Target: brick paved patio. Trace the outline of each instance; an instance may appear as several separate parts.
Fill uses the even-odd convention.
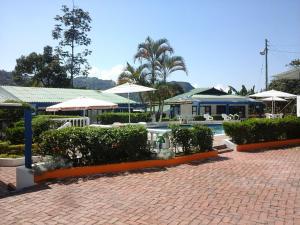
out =
[[[188,164],[161,170],[142,171],[108,176],[106,175],[76,179],[67,179],[63,181],[38,186],[24,193],[17,193],[11,196],[7,195],[0,200],[0,224],[165,224],[251,224],[300,224],[300,148],[294,148],[248,153],[229,152],[221,155],[219,159],[210,160]],[[0,170],[0,177],[3,177],[4,170]]]

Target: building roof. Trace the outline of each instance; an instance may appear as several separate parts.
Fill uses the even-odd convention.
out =
[[[22,101],[29,103],[59,103],[71,99],[79,97],[84,97],[95,98],[95,99],[107,101],[119,104],[128,104],[128,99],[115,94],[103,93],[99,91],[95,90],[75,89],[59,88],[54,88],[32,87],[6,86],[0,86],[0,101],[4,101],[9,99]],[[134,101],[130,100],[130,103],[137,103]]]
[[[297,69],[294,69],[284,72],[274,75],[273,74],[274,79],[300,79],[300,68],[295,68]]]
[[[219,90],[215,88],[211,88],[207,87],[209,88],[197,88],[193,89],[190,91],[173,97],[166,100],[164,101],[167,103],[177,102],[184,101],[188,100],[191,97],[197,94],[215,95],[225,95],[228,93]]]
[[[253,99],[245,96],[231,95],[194,95],[190,98],[194,101],[201,102],[209,102],[211,103],[216,102],[241,103],[256,103],[260,101],[258,101]]]

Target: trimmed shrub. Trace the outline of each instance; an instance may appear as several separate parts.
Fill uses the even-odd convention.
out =
[[[64,118],[60,116],[56,117],[57,116],[35,116],[37,117],[33,117],[32,121],[33,141],[37,142],[41,133],[50,129],[55,129],[62,125],[62,122],[58,121],[54,121],[50,119],[55,118]],[[21,120],[13,124],[13,127],[7,128],[5,131],[6,140],[7,140],[12,144],[19,144],[24,143],[24,133],[25,129],[24,126],[24,122],[25,121]]]
[[[0,145],[0,154],[9,154],[24,155],[25,147],[25,145],[23,144],[11,145],[7,142],[1,142]],[[36,144],[32,144],[32,151],[33,155],[34,155],[38,154],[37,149],[38,151],[37,146]]]
[[[171,130],[171,140],[175,147],[176,148],[179,146],[181,146],[184,153],[187,154],[191,151],[192,145],[192,139],[193,133],[191,129],[186,127],[181,127],[178,125],[172,125],[170,126]]]
[[[210,128],[203,125],[194,125],[192,128],[182,127],[178,125],[172,125],[170,126],[171,130],[171,140],[175,147],[176,148],[180,146],[185,154],[187,154],[191,152],[191,151],[202,152],[209,151],[212,149],[213,141],[213,133],[211,129]]]
[[[11,128],[7,128],[5,131],[5,135],[7,140],[12,144],[17,144],[24,143],[24,129],[25,131],[24,127],[13,127]]]
[[[147,145],[147,130],[142,126],[126,126],[119,128],[100,128],[86,127],[82,128],[78,127],[72,127],[59,130],[50,130],[41,134],[41,141],[39,145],[41,151],[43,155],[50,155],[56,157],[61,157],[71,162],[75,166],[96,165],[115,162],[122,162],[131,161],[150,158],[151,152]]]
[[[100,121],[102,125],[103,124],[113,124],[114,122],[127,123],[128,123],[129,113],[117,113],[111,112],[113,113],[105,113],[98,115],[97,116],[97,121]],[[149,122],[152,120],[151,117],[151,113],[147,112],[143,113],[131,113],[130,112],[131,122],[135,123],[140,122]]]
[[[295,117],[287,117],[280,119],[250,119],[237,123],[227,122],[223,123],[224,130],[226,134],[231,137],[233,142],[237,144],[242,144],[262,142],[289,139],[296,138],[300,138],[300,119]]]
[[[209,127],[201,125],[195,125],[192,127],[193,137],[193,146],[195,146],[199,149],[198,150],[202,152],[211,150],[213,146],[213,131]]]

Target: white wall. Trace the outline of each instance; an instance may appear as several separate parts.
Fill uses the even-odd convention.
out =
[[[297,96],[297,117],[300,117],[300,96]]]
[[[188,116],[192,115],[192,104],[181,104],[181,116]]]

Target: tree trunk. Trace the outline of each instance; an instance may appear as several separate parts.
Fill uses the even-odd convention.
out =
[[[160,105],[161,105],[160,111],[160,115],[159,122],[162,122],[163,111],[164,107],[164,101],[163,99]]]

